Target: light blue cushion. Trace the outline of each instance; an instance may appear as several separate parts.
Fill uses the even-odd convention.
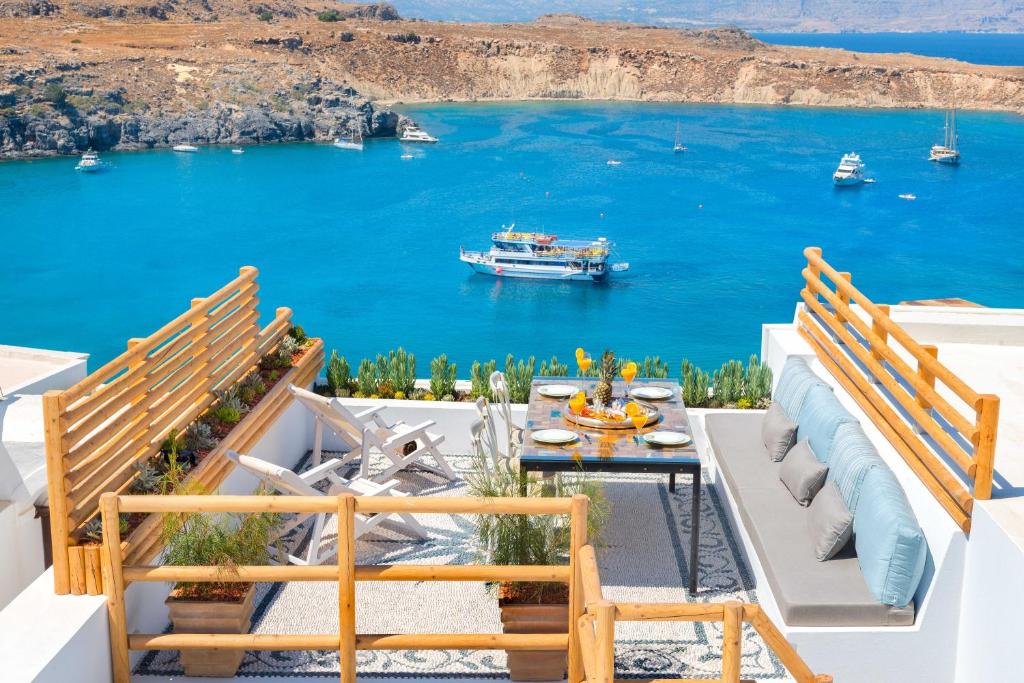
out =
[[[854,528],[855,546],[861,570],[869,588],[879,602],[901,608],[909,604],[921,580],[927,556],[927,542],[902,489],[888,468],[876,467],[868,471],[862,484],[858,508],[854,516]]]
[[[849,511],[855,515],[864,478],[871,468],[886,467],[872,443],[868,440],[859,423],[841,423],[836,430],[828,463],[828,480],[835,483]]]
[[[796,422],[807,391],[815,384],[826,386],[810,369],[802,357],[791,357],[786,361],[773,396],[773,401],[779,404],[791,421]]]
[[[808,389],[796,421],[798,425],[798,440],[809,440],[812,449],[822,463],[829,464],[836,430],[841,425],[847,423],[856,423],[856,419],[840,404],[829,387],[825,385],[817,384]]]

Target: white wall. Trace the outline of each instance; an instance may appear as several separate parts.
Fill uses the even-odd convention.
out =
[[[977,501],[973,510],[971,535],[967,551],[965,582],[960,618],[956,683],[974,683],[979,680],[988,683],[1008,683],[1022,680],[1023,676],[1017,661],[1023,630],[1020,621],[1024,608],[1024,549],[1015,544],[990,515],[989,505],[998,505],[1000,501]]]
[[[41,575],[0,613],[0,680],[11,683],[67,683],[71,682],[98,683],[110,681],[112,676],[105,596],[55,596],[53,590],[52,568]]]
[[[41,520],[35,516],[35,506],[24,507],[5,501],[0,501],[0,548],[4,548],[0,562],[0,609],[2,609],[44,571],[44,552]]]

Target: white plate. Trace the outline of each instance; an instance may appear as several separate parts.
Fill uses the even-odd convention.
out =
[[[533,440],[541,443],[554,444],[563,444],[570,443],[578,439],[578,435],[574,432],[568,430],[558,429],[545,429],[534,432],[531,436]]]
[[[663,387],[636,387],[630,393],[634,397],[646,400],[663,400],[671,398],[674,394],[673,390]]]
[[[691,437],[685,434],[679,432],[665,431],[655,431],[643,435],[644,440],[649,444],[661,446],[685,446],[691,442]]]
[[[567,398],[578,392],[579,388],[574,386],[561,384],[552,384],[550,385],[543,385],[538,387],[538,393],[543,396],[551,398]]]

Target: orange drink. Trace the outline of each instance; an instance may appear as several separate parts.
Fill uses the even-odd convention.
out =
[[[630,402],[625,406],[624,410],[627,415],[631,418],[635,416],[644,414],[641,408],[636,402]],[[646,421],[646,415],[645,418]]]
[[[581,359],[578,359],[578,364],[581,371],[584,374],[588,372],[592,364],[593,359],[589,356],[586,356]]]
[[[637,364],[631,361],[624,365],[621,371],[621,375],[627,384],[631,383],[636,376],[638,371]]]
[[[569,406],[572,412],[577,415],[580,415],[586,404],[586,397],[584,392],[580,391],[571,397],[569,401]]]

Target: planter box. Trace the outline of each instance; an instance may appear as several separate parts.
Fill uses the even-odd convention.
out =
[[[569,611],[568,604],[510,604],[501,599],[499,603],[503,632],[510,634],[538,634],[567,633],[569,624]],[[510,678],[515,681],[551,681],[565,679],[567,670],[567,653],[559,651],[540,651],[521,650],[517,651],[506,651]]]
[[[234,602],[188,600],[176,598],[173,594],[165,601],[175,633],[207,633],[244,634],[249,632],[254,606],[255,584],[251,584],[243,597]],[[180,657],[186,676],[234,677],[246,652],[241,649],[210,648],[181,650]]]

